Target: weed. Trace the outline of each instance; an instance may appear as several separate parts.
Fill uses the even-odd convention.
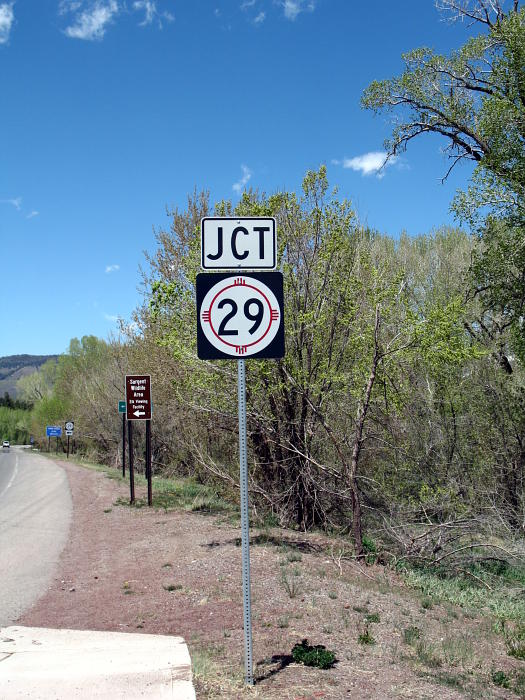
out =
[[[516,678],[514,686],[514,692],[521,697],[525,696],[525,671],[518,670],[516,674]]]
[[[289,620],[288,616],[283,616],[278,618],[277,625],[280,628],[288,628],[289,626]]]
[[[463,688],[463,684],[460,676],[449,672],[442,671],[433,676],[433,680],[441,685],[452,688],[461,689]]]
[[[426,596],[422,599],[421,603],[421,607],[425,610],[431,610],[433,606],[433,602],[431,598],[427,596]]]
[[[376,644],[376,641],[370,633],[368,629],[369,628],[365,626],[365,628],[363,632],[359,634],[358,639],[358,643],[362,645],[372,645]]]
[[[294,551],[292,551],[288,553],[286,559],[287,557],[288,562],[292,563],[294,562],[298,562],[302,561],[302,557],[301,553]]]
[[[296,598],[300,591],[300,584],[295,577],[289,579],[285,570],[283,570],[281,577],[281,582],[287,593],[290,598]]]
[[[104,513],[108,513],[112,512],[112,508],[107,508],[103,510]]]
[[[380,617],[379,613],[370,613],[365,616],[365,621],[368,623],[379,623],[380,621]]]
[[[231,636],[231,631],[229,630],[224,630],[223,633],[224,638],[230,638]]]
[[[372,564],[376,561],[377,557],[377,547],[374,541],[368,536],[364,535],[362,538],[362,543],[364,552],[366,556],[366,563]]]
[[[328,597],[331,599],[337,599],[338,597],[337,593],[332,591],[331,590],[328,594]]]
[[[519,624],[509,627],[505,626],[505,621],[502,621],[501,625],[501,629],[503,633],[508,655],[512,656],[518,659],[525,660],[525,624]]]
[[[504,671],[496,671],[492,672],[492,680],[494,684],[500,687],[506,688],[510,688],[510,680]]]
[[[416,646],[416,653],[419,661],[430,668],[439,668],[443,664],[441,658],[435,653],[435,649],[433,645],[423,639],[419,639]]]
[[[403,640],[406,644],[410,645],[414,645],[415,642],[420,639],[421,633],[419,628],[415,626],[411,626],[404,629],[403,632]]]
[[[324,625],[322,628],[322,632],[325,634],[329,635],[332,634],[333,630],[333,627],[330,625]]]
[[[466,634],[453,637],[446,637],[442,642],[443,655],[447,663],[453,666],[460,664],[464,666],[473,659],[473,647],[471,639]]]
[[[327,650],[324,645],[319,645],[313,646],[309,645],[307,639],[303,639],[301,643],[294,645],[292,652],[292,656],[295,662],[308,666],[312,666],[324,669],[328,669],[332,667],[336,661],[334,652]]]
[[[162,568],[172,568],[173,565],[171,563],[167,562],[162,565]]]

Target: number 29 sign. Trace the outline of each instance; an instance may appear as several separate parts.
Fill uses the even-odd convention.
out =
[[[197,347],[199,359],[207,359],[279,358],[284,356],[283,291],[283,278],[280,272],[251,272],[247,274],[231,273],[197,274]]]

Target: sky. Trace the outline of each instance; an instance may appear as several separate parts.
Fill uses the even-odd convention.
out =
[[[325,0],[0,0],[0,356],[15,354],[52,354],[66,352],[71,338],[92,334],[104,338],[118,330],[118,318],[128,321],[142,298],[140,268],[145,266],[144,251],[155,251],[154,231],[169,226],[168,209],[184,207],[193,188],[209,190],[212,203],[225,198],[237,201],[246,186],[270,193],[283,189],[298,191],[305,172],[326,164],[330,184],[338,187],[340,196],[351,199],[361,222],[390,235],[426,233],[443,224],[456,224],[448,208],[457,187],[464,187],[472,170],[468,163],[455,169],[444,185],[441,180],[447,169],[441,141],[431,137],[414,141],[402,157],[378,173],[391,123],[360,108],[361,93],[372,80],[392,77],[403,70],[401,53],[422,45],[446,53],[464,43],[468,27],[447,22],[430,0],[377,1]]]

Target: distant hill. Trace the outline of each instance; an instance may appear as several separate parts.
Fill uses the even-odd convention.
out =
[[[16,355],[0,357],[0,397],[7,391],[12,398],[16,398],[16,382],[22,377],[34,372],[49,359],[57,359],[59,355],[45,355],[41,356],[33,355],[24,354],[20,355]]]

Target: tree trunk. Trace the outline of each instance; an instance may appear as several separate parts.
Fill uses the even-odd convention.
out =
[[[349,477],[352,500],[352,531],[356,556],[360,559],[364,558],[364,553],[362,537],[362,518],[359,489],[357,480],[357,476],[359,460],[362,444],[364,428],[367,413],[369,408],[373,386],[375,381],[377,368],[380,358],[378,337],[378,333],[380,324],[380,311],[378,305],[376,311],[374,337],[374,353],[371,367],[363,401],[358,410],[357,421],[351,460]]]

